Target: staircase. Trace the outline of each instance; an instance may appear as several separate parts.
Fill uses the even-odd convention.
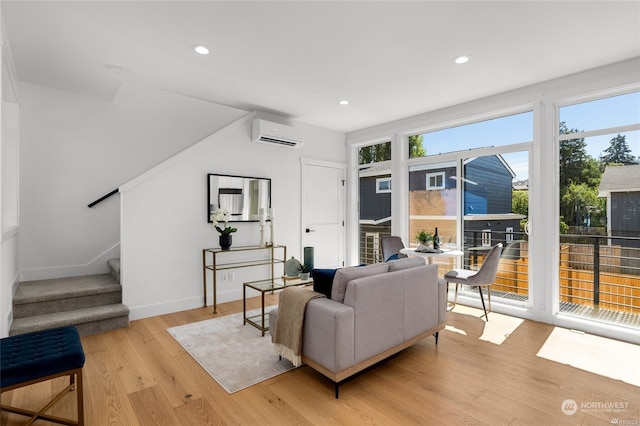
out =
[[[108,261],[111,274],[105,274],[33,281],[20,283],[13,298],[13,321],[9,334],[14,335],[71,325],[77,326],[80,335],[94,334],[114,329],[127,327],[129,323],[129,310],[122,302],[122,288],[119,282],[120,270],[120,259],[112,259]]]

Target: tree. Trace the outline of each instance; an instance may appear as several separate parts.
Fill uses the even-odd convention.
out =
[[[517,191],[513,191],[512,198],[512,213],[528,216],[528,190],[519,190]]]
[[[528,220],[528,205],[529,197],[528,190],[518,190],[512,192],[512,213],[517,214],[525,216],[526,217],[520,220],[520,232],[524,231],[526,224]]]
[[[391,141],[383,143],[363,147],[359,149],[359,165],[368,164],[378,162],[391,160]]]
[[[601,175],[597,161],[586,152],[586,143],[583,138],[579,138],[560,141],[560,185],[561,191],[572,183],[580,184],[581,183],[598,186]],[[564,122],[560,122],[560,134],[567,134],[579,132],[579,129],[568,129]]]
[[[573,207],[563,215],[565,222],[571,225],[580,226],[589,225],[584,221],[588,217],[590,221],[594,221],[597,224],[599,217],[592,217],[592,213],[602,212],[601,205],[602,200],[598,198],[598,191],[597,187],[592,187],[584,183],[577,184],[571,183],[562,196],[560,205],[571,206]]]
[[[391,160],[391,142],[387,142],[359,148],[359,165]],[[426,151],[423,146],[423,135],[414,135],[409,137],[409,158],[423,157],[426,156]]]
[[[422,157],[426,156],[426,151],[423,146],[423,135],[414,135],[409,137],[409,158],[415,158]]]
[[[560,215],[568,225],[582,225],[584,218],[587,213],[587,206],[598,206],[597,191],[602,174],[598,161],[589,155],[586,150],[586,143],[583,137],[560,141],[560,174],[559,178],[560,194]],[[560,134],[569,134],[579,132],[579,129],[569,129],[564,122],[560,122]]]
[[[629,153],[633,152],[628,146],[626,140],[626,135],[621,135],[619,134],[610,140],[610,146],[602,152],[605,154],[600,157],[601,167],[604,171],[604,167],[611,164],[619,164],[623,165],[638,164],[639,159]]]

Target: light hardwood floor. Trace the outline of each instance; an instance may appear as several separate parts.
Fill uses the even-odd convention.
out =
[[[451,328],[441,332],[439,344],[428,338],[342,385],[339,400],[334,398],[332,382],[305,366],[230,395],[213,380],[173,339],[165,330],[169,327],[212,318],[211,307],[130,322],[129,328],[81,338],[87,358],[84,370],[86,425],[185,425],[234,424],[395,425],[610,425],[613,419],[640,422],[640,388],[632,385],[537,357],[537,353],[553,329],[551,325],[526,320],[500,345],[480,340],[485,322],[478,316],[450,312],[448,323]],[[63,379],[5,393],[2,397],[3,403],[16,403],[30,409],[39,409],[42,402],[53,390],[64,386]],[[624,402],[627,407],[625,412],[609,412],[603,409],[580,409],[581,402],[594,403]],[[75,404],[74,395],[64,396],[52,412],[57,415],[74,417]],[[217,317],[241,311],[241,301],[219,305]],[[573,416],[562,414],[561,405],[567,398],[576,401],[578,410]],[[2,412],[1,425],[23,425],[24,418]],[[258,307],[258,299],[251,299],[249,308]],[[626,354],[611,354],[611,363]],[[270,296],[270,303],[277,303],[277,296]]]

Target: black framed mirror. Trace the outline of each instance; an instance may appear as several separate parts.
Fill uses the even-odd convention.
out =
[[[252,177],[216,174],[207,174],[208,209],[207,220],[211,224],[211,216],[214,211],[220,207],[228,210],[230,214],[230,222],[253,221],[259,221],[259,215],[262,208],[266,217],[271,205],[271,179],[267,178]]]

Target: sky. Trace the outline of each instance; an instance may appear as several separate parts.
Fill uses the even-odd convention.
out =
[[[428,155],[484,147],[509,145],[533,140],[533,112],[529,112],[424,134],[423,143]],[[640,91],[628,94],[569,106],[560,107],[560,121],[564,121],[569,129],[576,129],[586,131],[640,123]],[[528,161],[526,153],[503,154],[503,156],[517,175],[516,180],[528,179]],[[608,135],[586,138],[588,154],[597,159],[603,154],[603,150],[609,147],[611,141],[618,133]],[[640,131],[624,132],[632,156],[640,157]]]

